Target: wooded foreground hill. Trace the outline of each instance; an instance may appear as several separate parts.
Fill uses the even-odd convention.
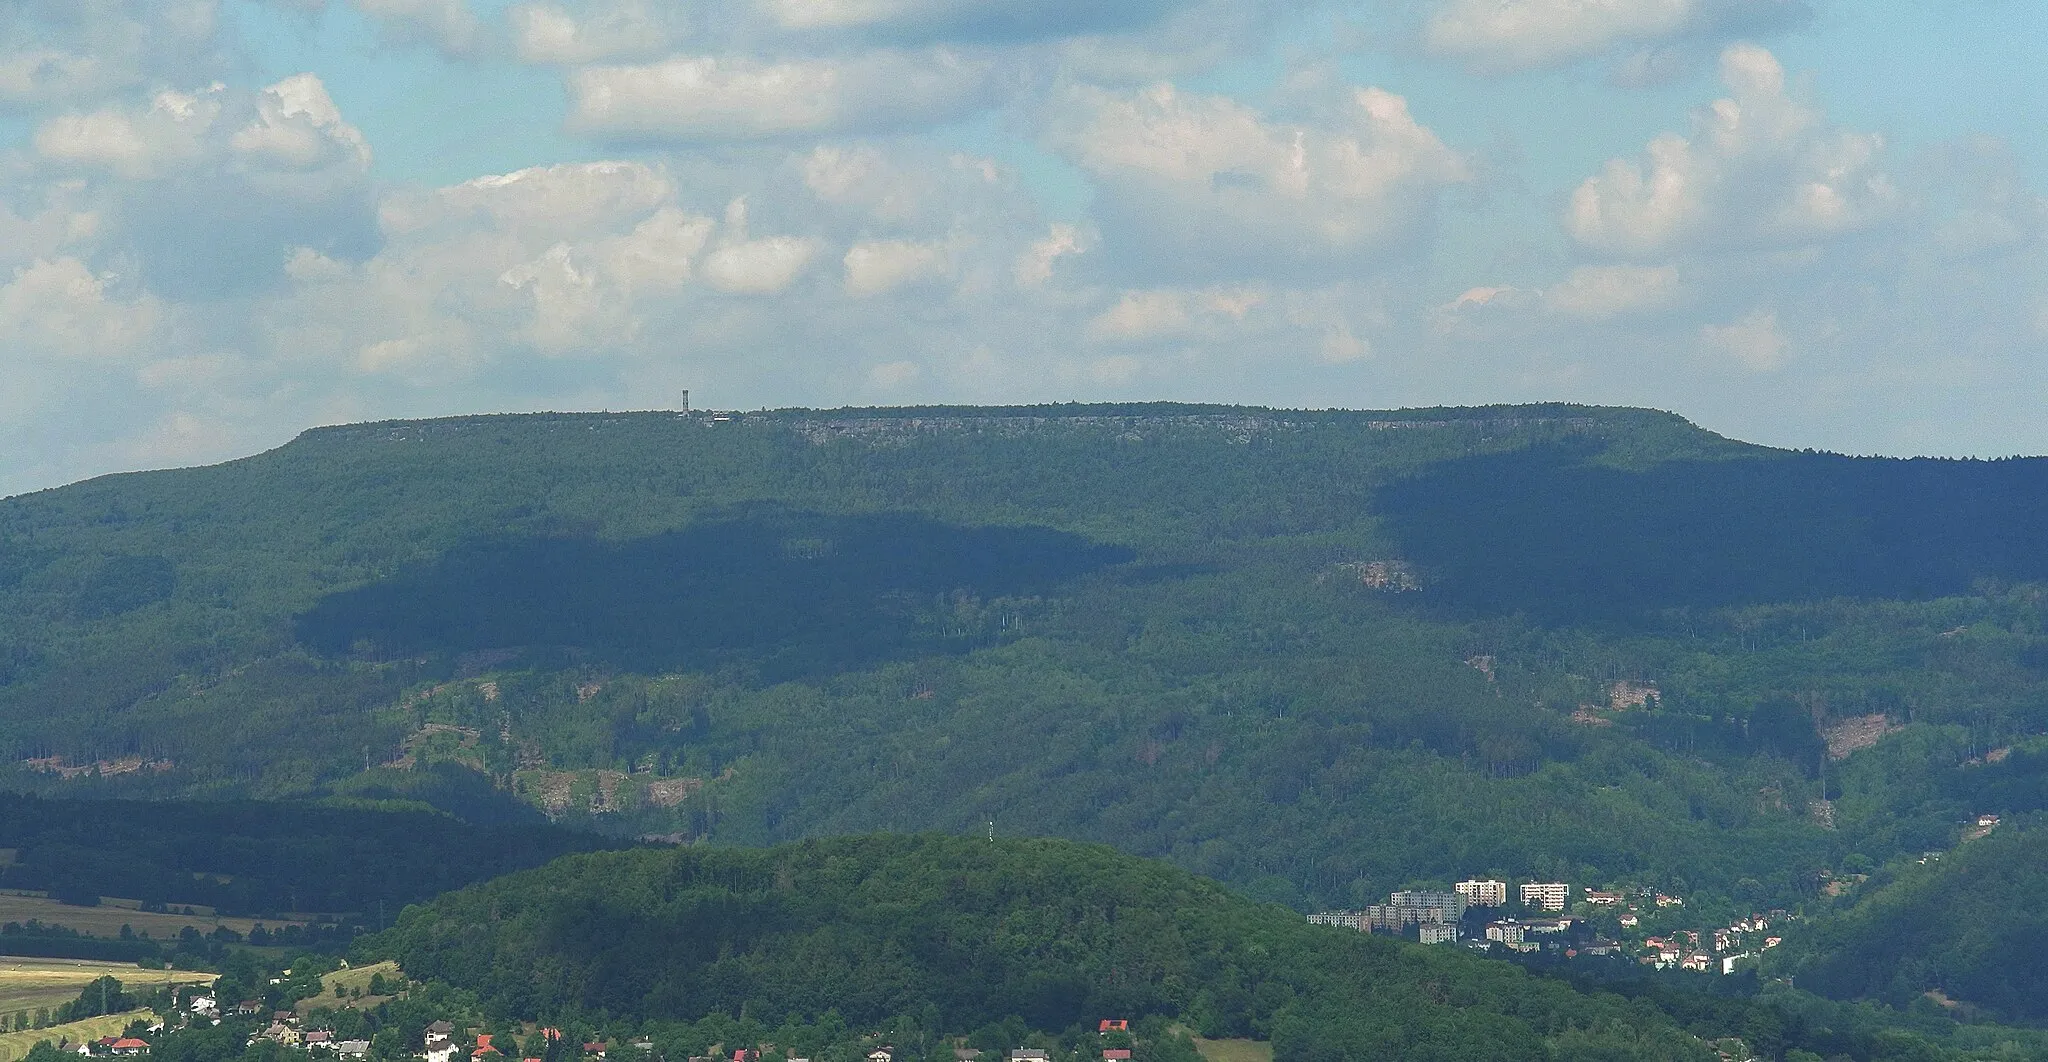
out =
[[[1305,923],[1288,909],[1254,903],[1186,872],[1096,846],[1051,840],[870,836],[801,842],[768,849],[697,848],[574,856],[413,907],[398,926],[361,947],[358,958],[395,958],[409,975],[473,992],[485,1012],[570,1025],[634,1028],[659,1046],[702,1019],[743,1015],[763,1028],[816,1021],[891,1036],[900,1057],[952,1059],[953,1038],[992,1029],[1093,1032],[1103,1020],[1163,1018],[1207,1036],[1267,1039],[1285,1062],[1385,1059],[1408,1062],[1713,1061],[1717,1047],[1739,1058],[1889,1061],[2031,1057],[2035,1037],[1984,1029],[1975,1048],[1952,1049],[1896,1028],[1859,1027],[1852,1012],[1836,1010],[1837,1025],[1776,1003],[1637,989],[1634,997],[1584,990],[1463,953]]]
[[[1780,966],[1804,987],[1841,997],[1878,1000],[1902,1009],[1949,1010],[1963,1017],[2039,1023],[2048,1018],[2048,901],[2048,833],[2038,821],[2033,829],[2019,830],[2009,824],[1949,852],[1902,860],[1880,870],[1793,942]]]
[[[1659,412],[1563,406],[1319,413],[1164,405],[476,417],[318,429],[273,452],[210,468],[115,476],[0,503],[0,782],[47,794],[426,800],[480,822],[542,812],[568,826],[749,844],[881,828],[1075,837],[1163,858],[1276,901],[1358,907],[1394,887],[1493,873],[1656,886],[1732,911],[1798,902],[1853,856],[1874,862],[1949,845],[1968,817],[2048,807],[2031,744],[2048,726],[2048,461],[1895,461],[1779,451],[1732,442]]]

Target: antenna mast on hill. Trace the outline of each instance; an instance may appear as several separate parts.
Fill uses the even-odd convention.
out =
[[[993,819],[988,819],[988,839],[991,844],[993,843]]]
[[[690,389],[682,389],[680,397],[679,412],[686,413],[690,411]]]

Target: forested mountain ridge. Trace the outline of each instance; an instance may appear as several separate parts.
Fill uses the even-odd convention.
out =
[[[1793,903],[1843,860],[1945,847],[1966,815],[2041,807],[2025,756],[1973,767],[1988,752],[2048,731],[2048,461],[1893,461],[1783,452],[1725,440],[1663,412],[1558,406],[1383,412],[1315,412],[1154,405],[475,417],[318,429],[275,451],[212,468],[116,476],[0,502],[0,738],[10,787],[81,795],[417,798],[494,816],[513,795],[571,825],[744,843],[883,828],[1068,835],[1158,856],[1287,903],[1359,905],[1391,887],[1492,872],[1649,883],[1732,904]],[[1823,738],[1843,720],[1876,718],[1882,744],[1829,762]]]

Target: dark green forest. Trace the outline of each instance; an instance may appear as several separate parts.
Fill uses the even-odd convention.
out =
[[[1814,905],[1847,868],[1949,848],[1975,814],[2039,811],[2047,798],[2048,652],[2048,461],[1902,461],[1780,451],[1729,441],[1662,412],[1555,405],[1358,413],[1141,405],[767,412],[724,418],[651,413],[479,417],[319,428],[272,452],[209,468],[113,476],[0,503],[0,786],[43,796],[433,806],[463,821],[750,846],[875,829],[1075,838],[1153,856],[1295,908],[1364,905],[1394,888],[1495,873],[1680,890],[1708,910]],[[230,903],[269,908],[287,873]],[[417,878],[387,895],[463,883]]]

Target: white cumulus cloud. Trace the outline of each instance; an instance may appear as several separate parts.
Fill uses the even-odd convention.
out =
[[[382,24],[387,32],[402,39],[416,39],[457,55],[470,53],[478,47],[482,28],[481,21],[465,0],[353,0],[356,7]]]
[[[651,0],[586,0],[582,4],[522,3],[507,9],[514,51],[520,59],[532,63],[570,65],[657,55],[683,38],[686,28],[680,8]]]
[[[1732,93],[1698,112],[1691,137],[1665,133],[1650,142],[1644,159],[1613,159],[1574,191],[1566,215],[1566,228],[1581,245],[1617,255],[1653,255],[1697,245],[1785,244],[1813,240],[1864,228],[1900,207],[1901,193],[1882,165],[1883,137],[1837,129],[1816,109],[1788,96],[1783,68],[1770,52],[1750,44],[1728,47],[1721,59],[1722,78]]]
[[[1251,314],[1269,302],[1270,294],[1255,288],[1213,288],[1209,289],[1153,289],[1122,292],[1115,303],[1089,320],[1084,331],[1087,338],[1096,343],[1135,343],[1181,339],[1212,339],[1240,328]]]
[[[896,164],[881,151],[868,145],[843,146],[821,145],[812,150],[803,163],[805,186],[823,202],[861,206],[879,221],[899,223],[914,217],[935,190],[924,175]]]
[[[101,168],[128,179],[147,179],[189,166],[206,154],[205,138],[221,113],[220,87],[198,94],[162,91],[144,108],[109,107],[87,113],[59,115],[44,122],[36,131],[32,142],[37,153],[47,159]]]
[[[229,142],[237,155],[254,170],[301,173],[329,169],[347,173],[365,172],[371,163],[371,150],[361,132],[345,120],[319,78],[309,72],[279,81],[258,93],[256,117],[234,133]]]
[[[199,294],[220,295],[276,281],[290,247],[307,246],[350,257],[370,253],[377,238],[371,214],[370,150],[361,133],[341,115],[316,75],[291,76],[255,92],[216,85],[196,92],[163,91],[144,101],[56,115],[39,124],[32,139],[35,173],[68,179],[100,218],[100,242],[131,257],[145,285],[158,294],[180,297]]]
[[[638,162],[604,161],[529,168],[499,175],[488,175],[422,195],[388,198],[381,212],[385,230],[399,234],[459,222],[471,214],[486,218],[497,228],[552,242],[606,231],[626,219],[639,219],[677,196],[676,183],[662,167]]]
[[[950,251],[944,244],[899,240],[873,240],[855,243],[843,257],[844,287],[848,294],[858,297],[868,297],[888,293],[909,285],[945,278],[950,270]]]
[[[31,107],[86,104],[125,90],[161,85],[203,83],[228,68],[227,50],[222,40],[219,0],[10,0],[0,6],[0,106]]]
[[[1055,145],[1095,181],[1106,247],[1124,242],[1166,268],[1252,276],[1270,272],[1372,269],[1406,246],[1430,220],[1440,191],[1471,176],[1464,160],[1412,117],[1403,98],[1377,88],[1356,89],[1337,119],[1322,125],[1276,122],[1229,97],[1185,93],[1167,84],[1133,94],[1082,91],[1056,134]]]
[[[703,275],[710,285],[721,292],[749,295],[770,295],[780,293],[796,281],[810,265],[820,249],[819,241],[806,237],[782,235],[749,239],[748,205],[743,197],[728,205],[724,228],[719,245],[703,262]]]
[[[0,348],[11,348],[11,357],[20,358],[38,355],[98,361],[127,359],[142,351],[165,316],[161,303],[146,295],[120,297],[110,294],[108,279],[77,258],[40,260],[19,270],[0,291]]]
[[[1026,250],[1017,256],[1012,268],[1016,284],[1021,287],[1042,287],[1051,280],[1059,259],[1085,253],[1092,243],[1092,234],[1084,233],[1075,225],[1066,223],[1054,223],[1045,237],[1032,242]]]
[[[707,257],[703,269],[706,280],[720,291],[736,294],[766,295],[780,293],[799,277],[818,253],[817,241],[799,237],[777,236],[730,244],[720,248]]]
[[[1807,14],[1802,0],[1440,0],[1425,21],[1422,36],[1425,47],[1434,54],[1453,59],[1480,72],[1497,73],[1564,65],[1627,48],[1643,48],[1735,31],[1749,31],[1792,22]],[[1656,62],[1656,52],[1647,50],[1630,57],[1638,68]]]
[[[1598,320],[1667,308],[1677,301],[1679,294],[1679,270],[1673,266],[1588,265],[1575,268],[1566,278],[1543,293],[1543,304],[1547,309],[1570,316]]]
[[[878,390],[890,391],[899,389],[915,381],[922,373],[921,367],[915,362],[906,359],[887,362],[873,366],[868,372],[867,377],[869,385]]]
[[[1757,311],[1731,324],[1721,325],[1708,324],[1701,328],[1701,339],[1711,351],[1731,359],[1752,371],[1765,372],[1776,370],[1784,366],[1790,351],[1790,345],[1780,328],[1777,313],[1770,311]]]
[[[768,62],[733,56],[679,56],[651,64],[584,67],[569,74],[572,127],[585,134],[617,140],[723,141],[823,134],[929,123],[963,116],[989,102],[994,68],[990,61],[943,49],[914,53],[882,51],[842,59],[824,58]]]
[[[218,84],[197,93],[163,91],[143,106],[111,106],[90,112],[59,115],[44,122],[34,134],[34,148],[44,159],[102,169],[124,179],[143,180],[178,176],[186,172],[232,163],[241,174],[269,176],[327,171],[352,179],[366,173],[372,157],[365,138],[341,114],[317,76],[305,73],[283,79],[252,94],[231,92]]]
[[[965,15],[998,13],[1005,9],[1055,6],[1042,0],[760,0],[760,7],[781,26],[792,29],[842,29],[917,20],[943,19]]]
[[[1093,0],[755,0],[755,6],[782,30],[813,33],[863,33],[897,39],[967,39],[1023,42],[1143,28],[1188,5],[1188,0],[1123,0],[1114,4]]]

